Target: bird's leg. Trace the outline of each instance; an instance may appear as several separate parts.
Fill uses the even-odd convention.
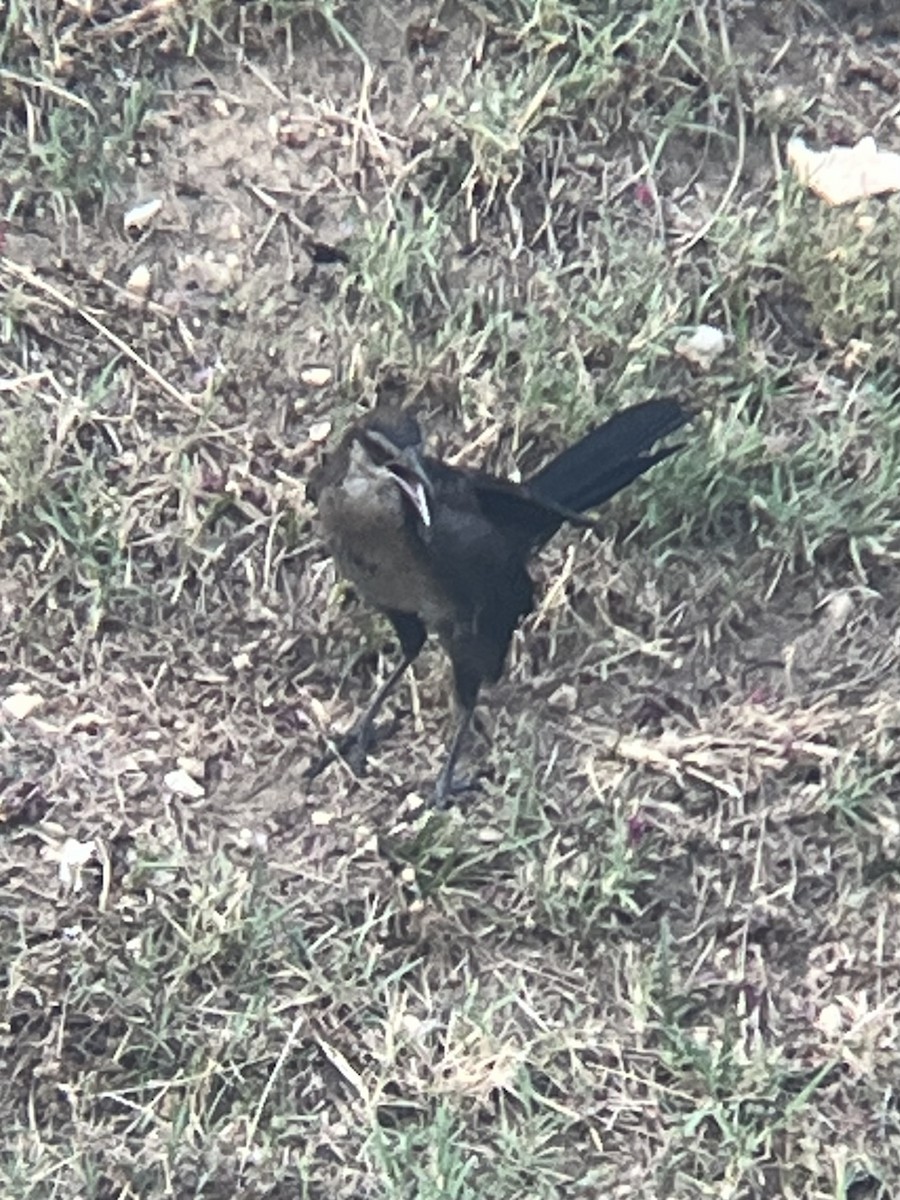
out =
[[[343,758],[357,776],[364,772],[367,755],[374,742],[374,722],[384,704],[416,657],[405,655],[402,660],[379,688],[365,711],[344,734],[339,735],[334,745],[310,765],[305,774],[307,779],[314,779],[337,758]]]
[[[413,659],[404,657],[376,692],[367,709],[348,731],[341,738],[342,754],[357,773],[361,773],[364,768],[367,753],[374,743],[374,722],[385,703],[411,664]]]
[[[455,793],[471,789],[475,785],[473,780],[454,780],[454,772],[465,739],[471,725],[474,712],[474,705],[464,707],[457,724],[446,758],[435,785],[432,803],[435,808],[444,809],[449,806]]]

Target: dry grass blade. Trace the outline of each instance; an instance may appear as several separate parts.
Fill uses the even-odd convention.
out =
[[[0,263],[0,275],[6,275],[49,297],[67,311],[74,313],[139,368],[141,372],[171,398],[195,416],[202,417],[203,413],[191,399],[167,380],[159,371],[122,338],[91,313],[69,297],[54,285],[43,279],[29,268],[6,259]]]

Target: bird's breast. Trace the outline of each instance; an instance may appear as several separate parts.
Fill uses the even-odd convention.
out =
[[[447,605],[427,568],[426,548],[408,521],[399,492],[392,482],[374,489],[369,480],[365,486],[355,486],[353,480],[345,480],[344,485],[329,489],[319,497],[319,511],[323,529],[340,572],[353,583],[368,602],[379,607],[417,614],[431,625],[438,624]]]

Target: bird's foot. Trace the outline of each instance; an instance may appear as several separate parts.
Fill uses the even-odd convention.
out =
[[[439,811],[447,810],[463,796],[468,795],[481,790],[481,775],[477,774],[460,778],[455,778],[442,771],[435,784],[431,800],[431,807]]]
[[[315,779],[332,763],[339,759],[347,764],[355,776],[359,777],[365,774],[366,764],[368,755],[378,741],[390,736],[396,728],[400,719],[393,719],[384,729],[377,729],[371,721],[359,721],[344,733],[338,736],[325,752],[312,762],[304,774],[307,780]]]

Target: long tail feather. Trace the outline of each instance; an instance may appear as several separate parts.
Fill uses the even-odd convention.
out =
[[[664,399],[644,402],[622,411],[564,451],[527,481],[528,490],[537,497],[575,512],[583,512],[604,502],[652,467],[676,451],[679,447],[664,448],[654,453],[648,453],[658,440],[679,429],[691,420],[691,416],[674,400]]]

